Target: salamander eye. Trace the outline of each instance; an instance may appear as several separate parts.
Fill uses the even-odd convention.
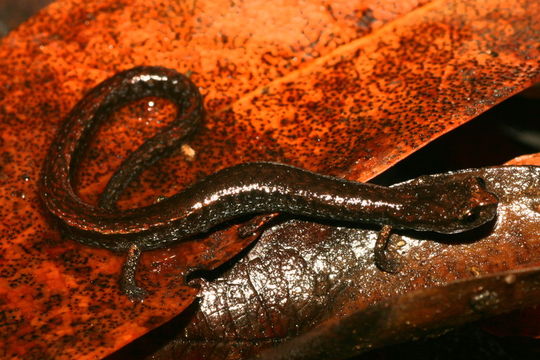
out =
[[[468,210],[460,219],[462,223],[469,224],[475,223],[479,218],[480,217],[480,213],[478,209],[470,209],[472,210]]]
[[[483,188],[487,187],[486,186],[486,183],[484,179],[480,177],[477,177],[475,178],[479,185]]]

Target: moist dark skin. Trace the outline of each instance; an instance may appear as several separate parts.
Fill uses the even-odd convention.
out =
[[[141,251],[164,248],[210,230],[215,226],[242,216],[279,212],[317,219],[384,225],[375,250],[375,260],[381,269],[392,272],[396,269],[395,262],[385,251],[391,228],[454,233],[470,230],[491,220],[495,217],[498,199],[486,190],[482,180],[474,177],[457,180],[431,180],[419,185],[403,185],[389,188],[370,184],[360,183],[323,175],[287,165],[267,162],[245,163],[218,171],[181,192],[156,204],[129,210],[116,210],[115,203],[126,187],[143,170],[182,144],[200,124],[204,114],[201,96],[196,86],[186,77],[173,70],[160,67],[137,67],[117,74],[92,89],[74,108],[61,126],[45,160],[42,174],[41,195],[46,207],[58,220],[69,237],[87,245],[128,253],[121,283],[124,291],[133,301],[144,299],[145,291],[135,285],[135,271]],[[144,143],[124,161],[109,182],[97,206],[83,202],[71,184],[81,156],[86,149],[88,140],[97,127],[121,106],[149,96],[167,98],[178,107],[178,114],[169,126]]]

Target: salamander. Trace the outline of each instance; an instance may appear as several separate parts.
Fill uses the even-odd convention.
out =
[[[121,72],[102,82],[83,97],[62,123],[46,157],[42,172],[40,192],[45,206],[58,220],[68,236],[86,245],[128,253],[121,283],[123,289],[132,300],[142,300],[146,292],[135,284],[135,271],[141,251],[164,248],[206,232],[219,225],[242,216],[277,212],[316,219],[374,224],[383,226],[375,251],[375,259],[380,268],[393,272],[393,261],[386,253],[386,243],[391,228],[454,233],[470,230],[495,218],[498,199],[486,189],[482,179],[474,177],[458,180],[434,181],[419,185],[399,186],[394,188],[352,181],[316,173],[289,165],[269,162],[245,163],[223,169],[190,186],[184,190],[155,204],[128,210],[115,209],[115,203],[128,184],[138,176],[140,172],[185,142],[200,125],[204,117],[203,101],[196,85],[187,77],[173,70],[161,67],[142,66]],[[84,202],[77,194],[72,180],[92,134],[119,107],[149,96],[169,99],[178,109],[177,115],[170,125],[148,140],[127,157],[110,179],[97,205]]]

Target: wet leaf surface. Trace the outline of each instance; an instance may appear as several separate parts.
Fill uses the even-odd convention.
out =
[[[540,290],[540,268],[536,267],[526,271],[514,271],[493,276],[453,283],[441,288],[436,287],[393,298],[377,304],[337,322],[328,321],[322,324],[315,330],[297,338],[277,350],[263,352],[257,359],[344,359],[363,351],[405,340],[415,339],[428,333],[435,334],[447,328],[486,317],[506,312],[535,303]],[[363,326],[358,324],[369,324],[372,326]]]
[[[223,229],[209,238],[145,255],[141,281],[153,294],[144,304],[132,304],[118,292],[117,279],[122,257],[103,250],[87,248],[61,238],[38,200],[36,186],[44,155],[61,120],[85,91],[115,72],[136,65],[161,65],[188,72],[205,94],[209,114],[205,125],[185,148],[146,173],[126,194],[123,206],[137,206],[177,192],[187,184],[218,169],[248,160],[274,160],[365,181],[436,137],[452,129],[535,81],[539,77],[538,48],[540,6],[534,1],[489,0],[472,4],[460,1],[363,2],[361,6],[347,2],[304,2],[277,6],[269,2],[150,2],[68,0],[56,2],[0,42],[0,117],[1,275],[0,282],[1,329],[0,338],[7,347],[2,355],[30,358],[100,358],[171,318],[194,300],[197,290],[184,284],[183,277],[191,267],[217,267],[254,240],[238,241],[235,229]],[[88,153],[78,186],[83,197],[93,202],[121,158],[168,121],[172,112],[170,104],[152,99],[121,110],[98,133]],[[333,231],[314,228],[301,221],[297,227],[314,236]],[[279,335],[282,328],[265,330]]]

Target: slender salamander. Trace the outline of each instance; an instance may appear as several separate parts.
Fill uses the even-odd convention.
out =
[[[128,210],[116,210],[115,203],[128,184],[143,170],[183,143],[200,124],[204,114],[202,98],[196,86],[186,77],[173,70],[160,67],[138,67],[119,73],[96,86],[75,106],[61,126],[45,160],[41,180],[41,195],[46,207],[59,221],[68,236],[86,245],[128,253],[121,283],[126,294],[133,300],[141,300],[146,292],[135,284],[135,271],[141,251],[163,248],[210,230],[217,225],[245,215],[281,212],[310,218],[375,224],[384,226],[375,251],[376,262],[382,270],[393,271],[393,261],[385,253],[387,240],[391,228],[452,233],[470,230],[494,218],[498,201],[496,197],[485,189],[482,179],[473,177],[462,180],[433,181],[422,185],[401,186],[392,188],[356,182],[319,174],[284,164],[264,162],[245,163],[218,171],[181,192],[156,204]],[[169,99],[179,110],[172,123],[138,148],[124,161],[110,180],[97,206],[81,200],[72,185],[72,180],[91,135],[101,123],[120,107],[149,95]]]

